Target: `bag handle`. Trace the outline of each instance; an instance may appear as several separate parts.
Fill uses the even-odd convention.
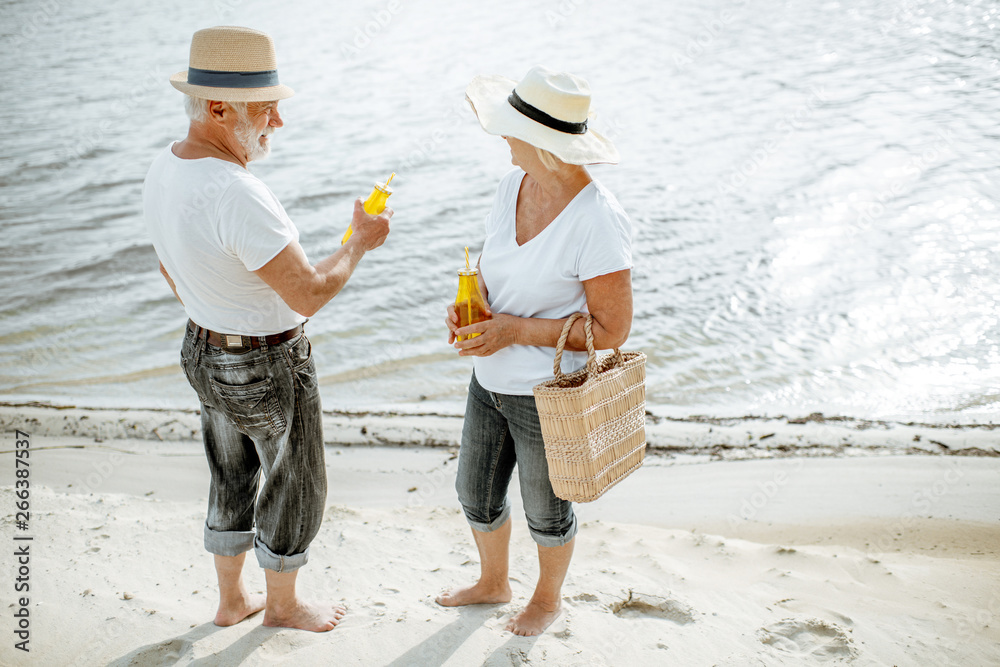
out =
[[[564,348],[568,338],[571,329],[576,320],[580,318],[585,318],[584,323],[586,338],[586,343],[588,354],[588,359],[586,367],[589,374],[596,374],[597,368],[596,355],[592,330],[592,323],[593,319],[590,314],[578,313],[573,313],[564,325],[556,346],[556,352],[553,364],[553,370],[554,376],[558,379],[565,375],[561,370],[561,362]]]

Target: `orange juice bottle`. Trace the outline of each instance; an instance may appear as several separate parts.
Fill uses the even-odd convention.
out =
[[[395,174],[393,172],[385,183],[376,182],[371,193],[363,205],[364,211],[370,215],[378,215],[384,211],[388,197],[392,194],[393,190],[388,186]],[[353,230],[350,225],[341,240],[342,246],[352,236]]]
[[[455,302],[456,307],[459,317],[459,328],[491,318],[487,312],[488,308],[482,296],[478,282],[478,271],[475,267],[458,270],[459,280],[459,287]],[[479,336],[479,333],[473,333],[466,336],[458,336],[457,340],[461,341]]]

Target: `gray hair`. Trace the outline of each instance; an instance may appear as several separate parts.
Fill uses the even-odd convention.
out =
[[[196,124],[208,121],[210,116],[209,106],[210,100],[206,99],[198,98],[185,94],[185,109],[191,122]],[[241,116],[245,116],[247,112],[247,102],[226,102]]]

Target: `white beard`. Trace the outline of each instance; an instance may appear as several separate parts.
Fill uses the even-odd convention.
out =
[[[247,114],[240,114],[237,124],[234,130],[237,139],[246,152],[248,162],[266,158],[270,152],[270,144],[269,140],[261,144],[260,139],[261,135],[257,131],[250,122],[249,118]],[[269,126],[264,130],[263,135],[268,136],[273,132],[273,127]]]

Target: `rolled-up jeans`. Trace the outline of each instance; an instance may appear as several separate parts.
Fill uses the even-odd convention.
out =
[[[228,352],[199,338],[188,327],[182,347],[181,366],[200,399],[203,439],[211,476],[207,517],[204,530],[204,547],[213,554],[233,557],[254,548],[259,566],[279,572],[292,572],[308,562],[308,547],[321,525],[327,490],[320,397],[310,342],[303,333],[280,344],[267,345],[240,353]]]
[[[538,413],[533,396],[506,395],[488,391],[481,386],[473,373],[469,388],[458,466],[456,488],[467,519],[473,529],[482,532],[491,532],[498,529],[508,520],[510,512],[507,491],[516,463],[523,505],[530,535],[538,545],[548,547],[563,546],[573,539],[578,529],[572,503],[555,496],[549,477]]]

